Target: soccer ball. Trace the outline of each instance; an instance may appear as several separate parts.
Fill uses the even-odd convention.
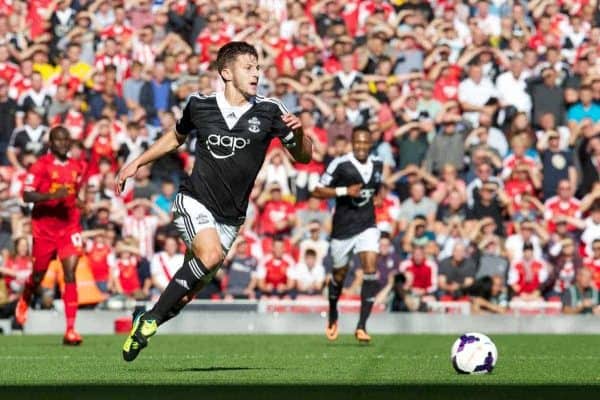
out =
[[[489,337],[480,333],[465,333],[456,340],[453,345],[451,351],[451,359],[453,367],[458,373],[467,374],[483,374],[490,373],[493,369],[498,358],[496,346]]]

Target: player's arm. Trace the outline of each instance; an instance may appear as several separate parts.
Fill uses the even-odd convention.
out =
[[[323,199],[347,196],[355,197],[359,197],[362,184],[359,183],[347,186],[337,185],[338,179],[337,164],[333,161],[322,176],[317,186],[313,192],[313,196]]]
[[[347,196],[354,197],[359,197],[362,186],[362,184],[358,183],[353,185],[338,187],[331,187],[317,186],[313,192],[313,196],[322,199]]]
[[[122,192],[127,179],[134,176],[140,167],[152,162],[177,149],[180,145],[184,143],[186,139],[185,135],[180,134],[174,130],[170,130],[163,135],[155,142],[142,154],[120,170],[116,178],[116,186],[115,190],[118,196]]]
[[[305,135],[299,118],[292,114],[282,114],[281,118],[283,122],[291,131],[291,133],[281,139],[287,149],[295,160],[300,163],[306,164],[310,162],[312,158],[312,142],[310,138]]]
[[[27,203],[36,203],[65,198],[70,194],[66,187],[62,186],[51,192],[41,192],[40,189],[42,180],[48,179],[46,173],[46,169],[43,165],[36,163],[31,168],[26,178],[23,195],[23,201]]]

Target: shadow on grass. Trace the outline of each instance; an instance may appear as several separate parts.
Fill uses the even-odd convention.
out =
[[[252,399],[273,400],[313,399],[342,400],[388,400],[393,399],[412,400],[450,400],[454,399],[501,400],[513,399],[540,400],[559,399],[572,400],[597,399],[600,395],[600,386],[594,385],[472,385],[452,384],[428,385],[421,384],[379,385],[254,385],[250,384],[188,385],[184,384],[174,385],[112,385],[21,386],[14,385],[1,387],[1,400],[27,400],[32,399],[53,400],[98,399],[107,400],[129,399],[160,400],[198,397],[214,400],[248,400]]]
[[[181,368],[169,368],[164,370],[171,372],[209,372],[230,371],[235,371],[258,370],[270,370],[274,368],[267,368],[245,367],[218,367],[212,366],[214,367],[203,367]]]

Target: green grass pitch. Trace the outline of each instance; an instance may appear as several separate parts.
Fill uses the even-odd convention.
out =
[[[95,398],[161,399],[178,398],[218,399],[274,398],[284,400],[299,398],[349,399],[354,398],[417,398],[422,399],[509,398],[597,398],[600,393],[600,339],[596,336],[568,335],[491,335],[499,351],[499,359],[493,374],[485,376],[464,376],[455,373],[449,360],[449,351],[455,337],[439,335],[375,335],[372,345],[358,345],[352,336],[341,336],[336,343],[329,343],[323,336],[301,335],[227,335],[223,336],[167,335],[158,334],[134,362],[126,364],[121,358],[121,346],[125,336],[86,336],[84,344],[77,348],[64,348],[59,336],[18,336],[0,337],[0,398],[58,398],[62,399]]]

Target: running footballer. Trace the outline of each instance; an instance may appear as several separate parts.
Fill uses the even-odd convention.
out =
[[[176,315],[214,275],[221,265],[245,218],[249,196],[272,139],[278,137],[296,161],[307,164],[311,159],[312,143],[304,134],[299,119],[288,112],[284,105],[277,99],[260,97],[256,93],[259,76],[258,55],[254,47],[244,42],[230,42],[219,49],[216,63],[218,71],[225,84],[225,91],[206,96],[197,93],[190,97],[174,130],[168,132],[159,139],[144,153],[121,170],[116,178],[117,194],[123,189],[126,179],[134,176],[139,167],[149,163],[176,149],[190,136],[196,136],[195,163],[191,175],[184,180],[173,206],[174,222],[187,246],[184,264],[173,277],[153,308],[134,317],[133,328],[123,346],[123,356],[126,361],[134,360],[160,325]]]

